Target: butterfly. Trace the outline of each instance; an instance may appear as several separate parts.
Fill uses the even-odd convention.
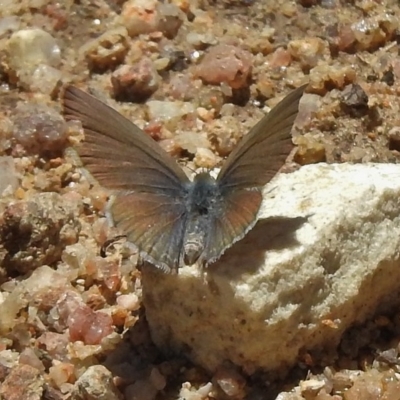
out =
[[[197,264],[203,267],[214,262],[231,246],[246,235],[255,225],[262,200],[262,187],[274,177],[293,148],[291,130],[298,111],[299,103],[306,85],[300,87],[291,92],[252,128],[241,140],[226,160],[216,179],[208,172],[199,172],[191,181],[175,160],[137,126],[108,105],[74,86],[68,85],[62,95],[65,119],[81,121],[85,138],[76,149],[84,166],[101,185],[113,191],[115,196],[109,209],[114,223],[137,249],[142,258],[166,272],[177,272],[180,266]]]

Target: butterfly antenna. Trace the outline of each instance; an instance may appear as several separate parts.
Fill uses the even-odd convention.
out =
[[[196,173],[196,170],[195,170],[187,165],[185,165],[185,169],[186,168],[191,172],[194,174]]]
[[[115,243],[121,239],[125,239],[128,237],[125,235],[118,235],[114,237],[105,241],[101,247],[100,251],[100,255],[103,259],[104,258],[107,256],[107,251],[110,246]]]

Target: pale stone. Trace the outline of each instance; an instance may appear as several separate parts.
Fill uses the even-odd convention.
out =
[[[10,61],[11,67],[17,71],[27,69],[31,70],[33,66],[43,64],[57,67],[61,61],[61,51],[56,40],[47,32],[36,28],[34,29],[27,29],[14,32],[8,42],[8,50],[10,57]]]
[[[164,351],[180,352],[213,373],[223,361],[230,361],[249,373],[258,369],[283,372],[294,364],[300,351],[337,345],[345,329],[355,322],[361,322],[375,311],[382,301],[396,295],[400,287],[400,166],[392,164],[327,165],[322,163],[306,166],[291,174],[280,174],[264,189],[265,198],[259,216],[260,222],[243,240],[235,244],[217,263],[210,265],[204,277],[195,266],[181,268],[178,275],[166,275],[151,267],[143,268],[144,305],[154,341]]]
[[[46,94],[52,95],[56,91],[60,84],[62,79],[62,72],[57,69],[47,65],[41,64],[36,67],[32,73],[31,85],[30,86],[31,90]]]
[[[155,0],[128,0],[123,5],[120,17],[120,21],[127,29],[131,38],[142,34],[160,31],[168,38],[172,38],[176,35],[185,17],[181,10],[176,5],[167,3],[166,4],[158,2]]]
[[[1,317],[0,322],[0,333],[4,334],[13,328],[17,321],[18,315],[22,309],[28,306],[33,306],[39,303],[44,296],[47,296],[48,298],[59,290],[67,290],[70,286],[66,278],[46,265],[37,268],[29,277],[16,286],[14,290],[6,296],[4,300],[0,305],[0,313]]]
[[[61,77],[61,72],[56,68],[60,66],[61,60],[61,50],[55,38],[47,32],[41,29],[36,28],[34,29],[24,29],[13,33],[8,41],[7,47],[10,79],[14,82],[18,82],[20,86],[34,92],[38,87],[42,93],[52,94]],[[49,78],[50,82],[46,83],[42,89],[43,81]]]
[[[95,365],[89,367],[79,378],[74,384],[73,398],[97,399],[100,400],[121,400],[122,397],[115,386],[111,372],[101,365]]]
[[[148,112],[150,120],[151,119],[163,121],[167,121],[172,119],[181,118],[186,115],[194,112],[195,108],[192,104],[188,102],[174,101],[165,101],[153,100],[147,102]]]

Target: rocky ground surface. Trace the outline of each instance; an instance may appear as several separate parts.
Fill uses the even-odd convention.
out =
[[[63,121],[59,97],[64,83],[71,82],[93,93],[139,125],[165,149],[190,169],[217,167],[254,123],[288,91],[309,81],[308,93],[304,96],[294,132],[295,151],[289,163],[292,168],[316,162],[397,162],[400,158],[400,66],[399,49],[400,7],[397,1],[282,0],[278,1],[198,1],[110,0],[83,1],[2,0],[0,8],[0,399],[71,399],[240,399],[318,400],[399,399],[399,362],[400,314],[395,306],[346,332],[334,356],[335,362],[324,362],[324,354],[303,353],[289,374],[276,381],[260,370],[249,376],[227,364],[211,376],[182,357],[165,357],[151,341],[141,301],[141,275],[136,266],[136,256],[118,243],[103,258],[99,256],[99,246],[117,233],[108,227],[103,213],[108,192],[90,183],[76,166],[74,157],[66,149],[82,138],[78,123]]]

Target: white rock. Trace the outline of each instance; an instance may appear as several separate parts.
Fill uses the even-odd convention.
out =
[[[153,338],[159,347],[165,351],[182,352],[211,372],[227,359],[250,373],[257,369],[281,372],[293,365],[301,349],[336,346],[344,330],[355,322],[360,322],[373,313],[382,300],[397,292],[400,286],[400,166],[391,164],[330,165],[317,164],[306,166],[291,174],[281,174],[265,188],[265,200],[259,215],[262,220],[242,241],[237,243],[216,263],[210,266],[205,280],[196,267],[183,267],[177,275],[166,275],[150,267],[143,269],[144,303]]]

